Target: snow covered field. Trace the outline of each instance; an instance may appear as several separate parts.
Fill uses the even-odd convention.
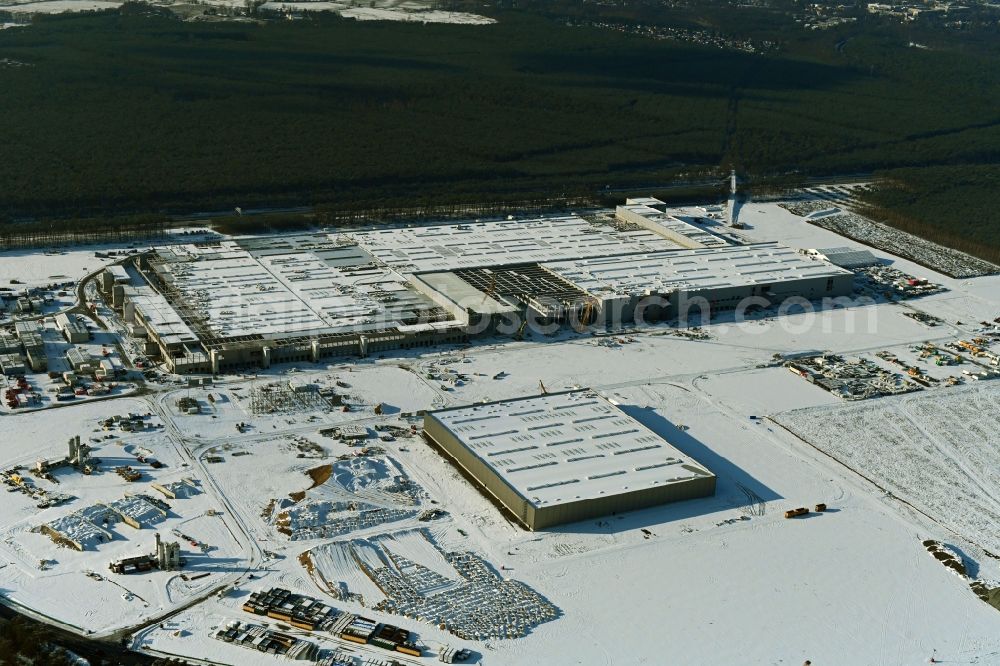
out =
[[[808,187],[799,198],[785,205],[790,210],[798,214],[803,214],[813,224],[852,239],[915,261],[952,276],[961,278],[974,277],[1000,272],[1000,267],[982,260],[864,217],[852,211],[860,206],[855,190],[865,185]]]
[[[261,7],[266,10],[299,12],[320,11],[334,11],[346,18],[351,18],[362,21],[399,21],[429,23],[445,23],[469,25],[486,25],[495,23],[494,19],[472,13],[449,11],[434,9],[434,3],[422,2],[405,2],[380,0],[363,7],[354,2],[347,2],[332,0],[320,0],[312,1],[306,0],[294,1],[270,0]]]
[[[968,541],[994,553],[1000,553],[1000,537],[995,528],[1000,522],[1000,432],[995,425],[1000,419],[1000,382],[993,381],[942,391],[882,399],[847,405],[798,410],[781,415],[779,421],[801,437],[926,513]]]
[[[376,0],[362,4],[355,1],[339,0],[295,0],[288,2],[271,0],[261,5],[264,10],[296,12],[335,12],[346,18],[351,18],[362,21],[398,21],[428,23],[443,23],[469,25],[487,25],[495,23],[494,19],[468,12],[449,11],[437,8],[437,2],[422,0]],[[0,0],[0,10],[23,15],[94,11],[119,7],[124,3],[120,0]],[[201,4],[243,9],[245,4],[240,0],[199,0]],[[161,0],[153,4],[166,6],[190,4],[182,0]],[[0,24],[0,28],[9,27],[17,24]]]
[[[100,259],[95,257],[95,248],[80,248],[78,249],[59,249],[46,251],[43,255],[40,251],[12,250],[0,251],[0,286],[10,286],[16,289],[20,289],[78,280],[112,262],[113,258]],[[106,249],[102,246],[97,246],[96,251]],[[15,279],[19,283],[11,283]]]
[[[385,20],[436,23],[448,23],[468,25],[486,25],[495,23],[494,19],[472,13],[435,10],[420,10],[414,11],[398,9],[361,8],[357,7],[341,11],[342,16],[359,20]]]
[[[95,11],[119,7],[123,3],[116,0],[44,0],[36,2],[28,2],[8,4],[0,4],[0,9],[15,14],[55,14],[59,13]]]

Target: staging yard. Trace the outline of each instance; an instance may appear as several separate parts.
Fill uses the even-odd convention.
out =
[[[571,332],[478,340],[468,344],[393,351],[363,359],[277,365],[253,375],[223,375],[207,386],[147,383],[139,396],[0,417],[0,468],[63,455],[68,437],[117,436],[94,444],[96,458],[123,458],[140,446],[167,465],[130,484],[108,469],[92,477],[60,469],[57,484],[27,475],[35,485],[78,498],[40,512],[24,493],[11,492],[0,506],[0,587],[5,598],[84,632],[106,635],[126,627],[136,649],[222,664],[275,665],[285,660],[214,638],[233,621],[264,624],[362,664],[367,660],[434,664],[440,646],[467,647],[483,664],[644,663],[852,664],[969,663],[994,663],[1000,654],[1000,615],[921,545],[935,539],[961,555],[970,578],[1000,587],[998,444],[995,425],[1000,407],[1000,380],[966,378],[956,387],[945,379],[988,359],[966,351],[961,365],[938,365],[920,350],[984,336],[1000,312],[1000,276],[953,279],[874,249],[893,267],[946,288],[923,298],[789,314],[769,308],[740,323],[725,313],[690,336],[662,323],[604,336]],[[716,476],[715,495],[528,532],[514,524],[421,437],[422,411],[581,389],[591,389]],[[191,478],[199,492],[170,502],[172,515],[152,528],[113,527],[116,539],[81,552],[59,547],[29,527],[138,490]],[[334,609],[412,631],[425,656],[406,656],[243,611],[250,594],[276,587],[320,599]],[[848,401],[788,370],[790,355],[832,355],[871,362],[886,372],[905,373],[884,352],[940,381],[913,393]],[[795,248],[859,246],[776,205],[750,202],[741,209],[742,235]],[[107,561],[149,551],[154,531],[174,541],[174,530],[217,548],[206,552],[180,540],[190,571],[111,575]],[[127,413],[147,414],[152,428],[139,433],[91,432],[103,418]],[[788,521],[784,512],[821,503],[829,510]],[[486,617],[463,612],[476,601],[505,611]],[[1000,341],[987,337],[980,348],[996,354]],[[179,575],[205,571],[209,577],[184,582]],[[531,611],[506,613],[512,599]],[[197,404],[199,414],[180,407],[183,397]],[[938,323],[907,316],[915,312],[932,315]]]
[[[105,635],[196,599],[242,561],[243,544],[234,535],[216,500],[208,493],[187,461],[186,453],[172,441],[145,401],[129,398],[70,407],[35,419],[30,413],[3,419],[3,462],[6,496],[0,507],[2,514],[0,585],[9,601],[84,633]],[[172,542],[182,533],[182,556],[188,561],[183,572],[157,571],[126,576],[113,575],[108,569],[112,561],[153,552],[155,533]],[[88,474],[67,465],[56,469],[46,479],[30,472],[37,460],[57,460],[66,455],[66,442],[77,435],[91,449],[94,470]],[[56,530],[63,539],[76,541],[79,549],[38,531],[44,525]],[[101,425],[129,413],[140,417],[124,430],[119,422]],[[133,481],[125,478],[126,473],[139,475]],[[126,522],[126,516],[139,524],[138,528]],[[176,496],[169,499],[157,486]],[[53,506],[41,507],[48,500]]]

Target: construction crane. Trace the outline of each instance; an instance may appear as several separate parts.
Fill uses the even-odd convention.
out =
[[[490,282],[484,294],[481,304],[486,302],[487,298],[491,298],[496,299],[496,278],[495,274],[491,276]]]
[[[590,297],[582,306],[579,323],[583,326],[588,326],[595,320],[599,303],[598,299],[594,297]]]
[[[539,380],[539,384],[540,392],[544,395],[548,393],[548,392],[542,380]]]

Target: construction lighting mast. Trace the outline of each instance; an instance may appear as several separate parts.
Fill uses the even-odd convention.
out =
[[[737,201],[737,178],[735,169],[732,169],[730,176],[730,191],[726,213],[726,220],[727,226],[734,228],[742,228],[742,225],[738,222],[737,217],[736,205]]]

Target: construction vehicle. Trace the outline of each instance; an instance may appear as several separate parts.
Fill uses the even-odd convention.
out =
[[[471,652],[467,649],[454,649],[447,645],[443,645],[439,650],[438,655],[438,660],[443,663],[450,663],[463,662],[471,657]]]
[[[808,508],[803,507],[799,507],[794,509],[788,510],[784,513],[784,517],[787,519],[793,518],[809,514]]]
[[[972,343],[967,341],[959,340],[957,343],[958,346],[970,352],[974,357],[983,355],[984,351],[979,347]]]

